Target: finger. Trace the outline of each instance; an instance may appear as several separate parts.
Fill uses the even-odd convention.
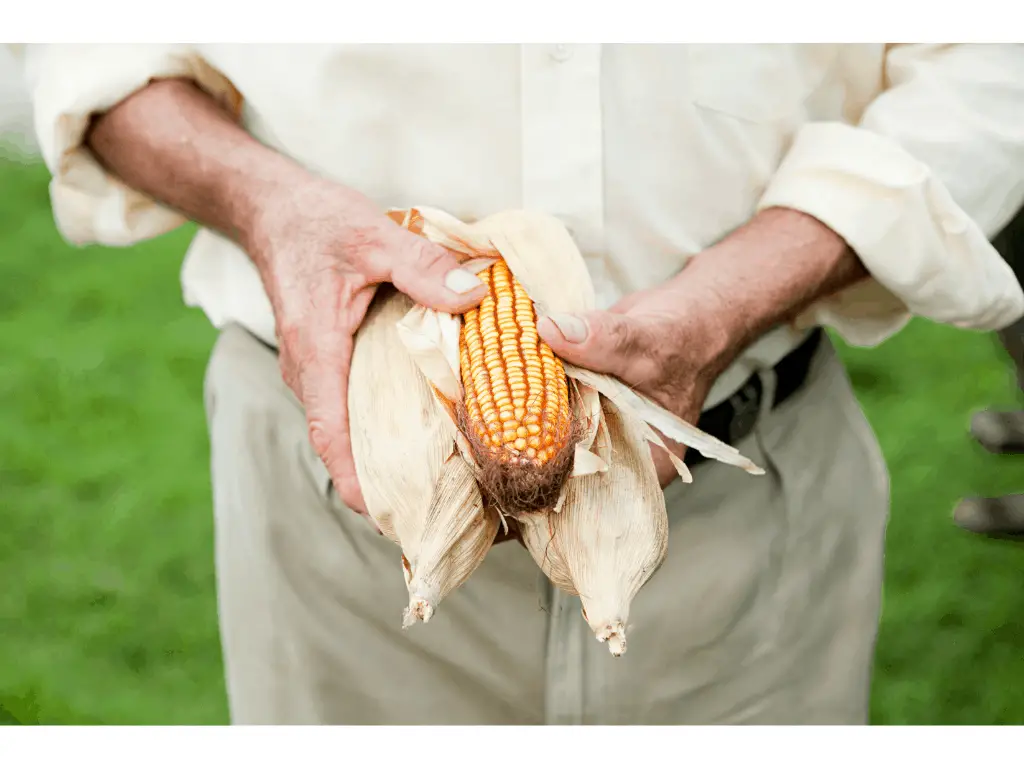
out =
[[[538,319],[538,333],[557,355],[566,361],[587,369],[612,375],[633,383],[651,357],[647,335],[641,325],[634,319],[627,315],[597,310],[584,315],[554,314]]]
[[[365,503],[360,490],[352,454],[347,407],[347,394],[352,345],[352,339],[343,329],[317,335],[317,349],[313,356],[306,360],[300,375],[301,398],[305,408],[311,443],[325,464],[339,497],[350,509],[365,514]]]
[[[341,486],[335,485],[335,491],[345,507],[367,519],[377,532],[382,535],[382,533],[368,513],[365,500],[362,494],[361,488],[354,474],[355,470],[353,465],[352,472],[353,472],[352,479],[347,481],[341,481]]]
[[[486,293],[486,288],[473,271],[461,267],[453,253],[439,245],[405,231],[400,231],[396,234],[397,246],[383,255],[383,273],[380,280],[393,283],[397,289],[418,303],[433,309],[458,315],[478,305]]]

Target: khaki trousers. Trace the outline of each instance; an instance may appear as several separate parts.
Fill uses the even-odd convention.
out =
[[[671,528],[668,557],[632,605],[629,653],[617,660],[590,635],[577,601],[551,588],[525,550],[514,541],[497,546],[467,583],[447,599],[429,624],[401,630],[401,612],[407,601],[398,548],[341,505],[309,444],[303,411],[282,382],[274,354],[238,327],[228,327],[216,343],[206,378],[206,403],[211,437],[220,622],[232,721],[239,724],[515,724],[866,723],[868,716],[869,684],[880,606],[884,536],[888,510],[888,478],[882,455],[831,346],[824,341],[805,388],[763,419],[740,449],[768,472],[759,478],[713,462],[695,467],[693,485],[677,483],[666,489]],[[767,402],[775,386],[770,372],[764,375]]]

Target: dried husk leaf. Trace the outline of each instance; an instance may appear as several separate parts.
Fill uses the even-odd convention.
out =
[[[607,400],[601,399],[613,455],[607,472],[573,479],[567,483],[567,496],[561,513],[540,513],[520,522],[525,546],[554,584],[570,594],[579,594],[585,617],[598,640],[608,643],[609,651],[617,657],[626,651],[626,630],[632,600],[664,560],[667,551],[668,523],[665,501],[647,443],[642,421]]]
[[[485,508],[473,471],[460,455],[454,454],[446,462],[430,502],[423,527],[423,534],[418,540],[408,542],[404,548],[406,577],[411,602],[404,615],[404,626],[408,627],[417,621],[427,622],[443,599],[453,590],[464,583],[482,562],[494,541],[500,524],[498,514],[493,508]]]
[[[385,535],[399,545],[420,535],[427,506],[446,460],[453,450],[455,431],[440,407],[430,385],[398,337],[397,324],[414,306],[412,300],[392,289],[381,287],[355,337],[350,371],[348,397],[351,443],[356,472],[370,516]]]
[[[483,514],[475,481],[454,447],[457,432],[431,387],[399,337],[398,323],[414,307],[411,300],[394,290],[381,287],[355,337],[349,383],[349,414],[353,459],[369,515],[385,535],[401,547],[410,594],[424,598],[431,614],[446,595],[463,583],[484,558],[497,532],[496,516]]]
[[[677,471],[686,482],[691,482],[692,478],[682,461],[670,451],[661,438],[650,427],[656,428],[671,439],[697,451],[705,456],[742,469],[753,475],[764,475],[764,470],[745,457],[735,448],[680,419],[653,401],[641,395],[616,378],[596,373],[565,362],[566,375],[590,385],[621,408],[639,417],[644,423],[643,434],[648,441],[664,449],[670,456]]]
[[[554,525],[556,518],[561,517],[561,512],[542,511],[534,514],[522,515],[517,519],[521,540],[535,561],[553,585],[570,595],[579,595],[561,550],[554,542],[555,529]],[[577,481],[570,479],[566,484],[567,489]]]
[[[395,209],[388,213],[397,222],[414,232],[421,234],[428,239],[464,256],[479,256],[495,253],[486,232],[463,221],[440,209],[421,206],[407,210]]]
[[[450,401],[458,401],[463,392],[459,373],[458,347],[461,324],[459,318],[446,313],[436,312],[421,306],[414,306],[398,321],[397,330],[399,338],[421,372],[440,394]],[[455,358],[448,357],[454,353]]]

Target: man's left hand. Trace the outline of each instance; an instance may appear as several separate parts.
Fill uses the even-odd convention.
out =
[[[676,282],[631,294],[608,310],[578,315],[553,314],[538,320],[538,333],[562,359],[590,370],[614,376],[691,424],[696,424],[711,386],[735,354],[735,342],[719,321],[726,307],[720,297],[706,293],[698,300]],[[662,488],[676,478],[676,471],[662,449],[651,446]],[[666,441],[674,453],[681,456],[686,447]]]
[[[825,224],[798,210],[768,207],[714,245],[694,256],[680,273],[661,286],[631,294],[607,311],[595,311],[582,316],[553,315],[538,322],[538,332],[559,356],[582,367],[615,376],[694,426],[713,383],[747,345],[781,322],[790,321],[810,305],[868,277],[867,270],[843,239]],[[661,448],[652,449],[663,487],[674,478],[674,470]],[[684,447],[669,443],[669,448],[680,456]]]

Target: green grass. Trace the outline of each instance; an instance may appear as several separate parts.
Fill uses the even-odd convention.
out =
[[[226,717],[213,585],[211,507],[201,389],[205,360],[215,335],[200,313],[182,307],[177,272],[191,232],[186,229],[131,249],[71,249],[56,234],[48,207],[46,171],[40,167],[0,164],[0,517],[0,722],[60,724],[223,723]],[[892,471],[893,499],[883,623],[878,649],[872,716],[874,723],[1022,723],[1024,710],[1024,548],[960,533],[950,522],[951,507],[962,494],[1021,491],[1022,462],[984,454],[965,434],[969,415],[975,408],[1016,402],[1008,366],[992,337],[917,322],[878,350],[842,350],[861,399],[882,443]]]

